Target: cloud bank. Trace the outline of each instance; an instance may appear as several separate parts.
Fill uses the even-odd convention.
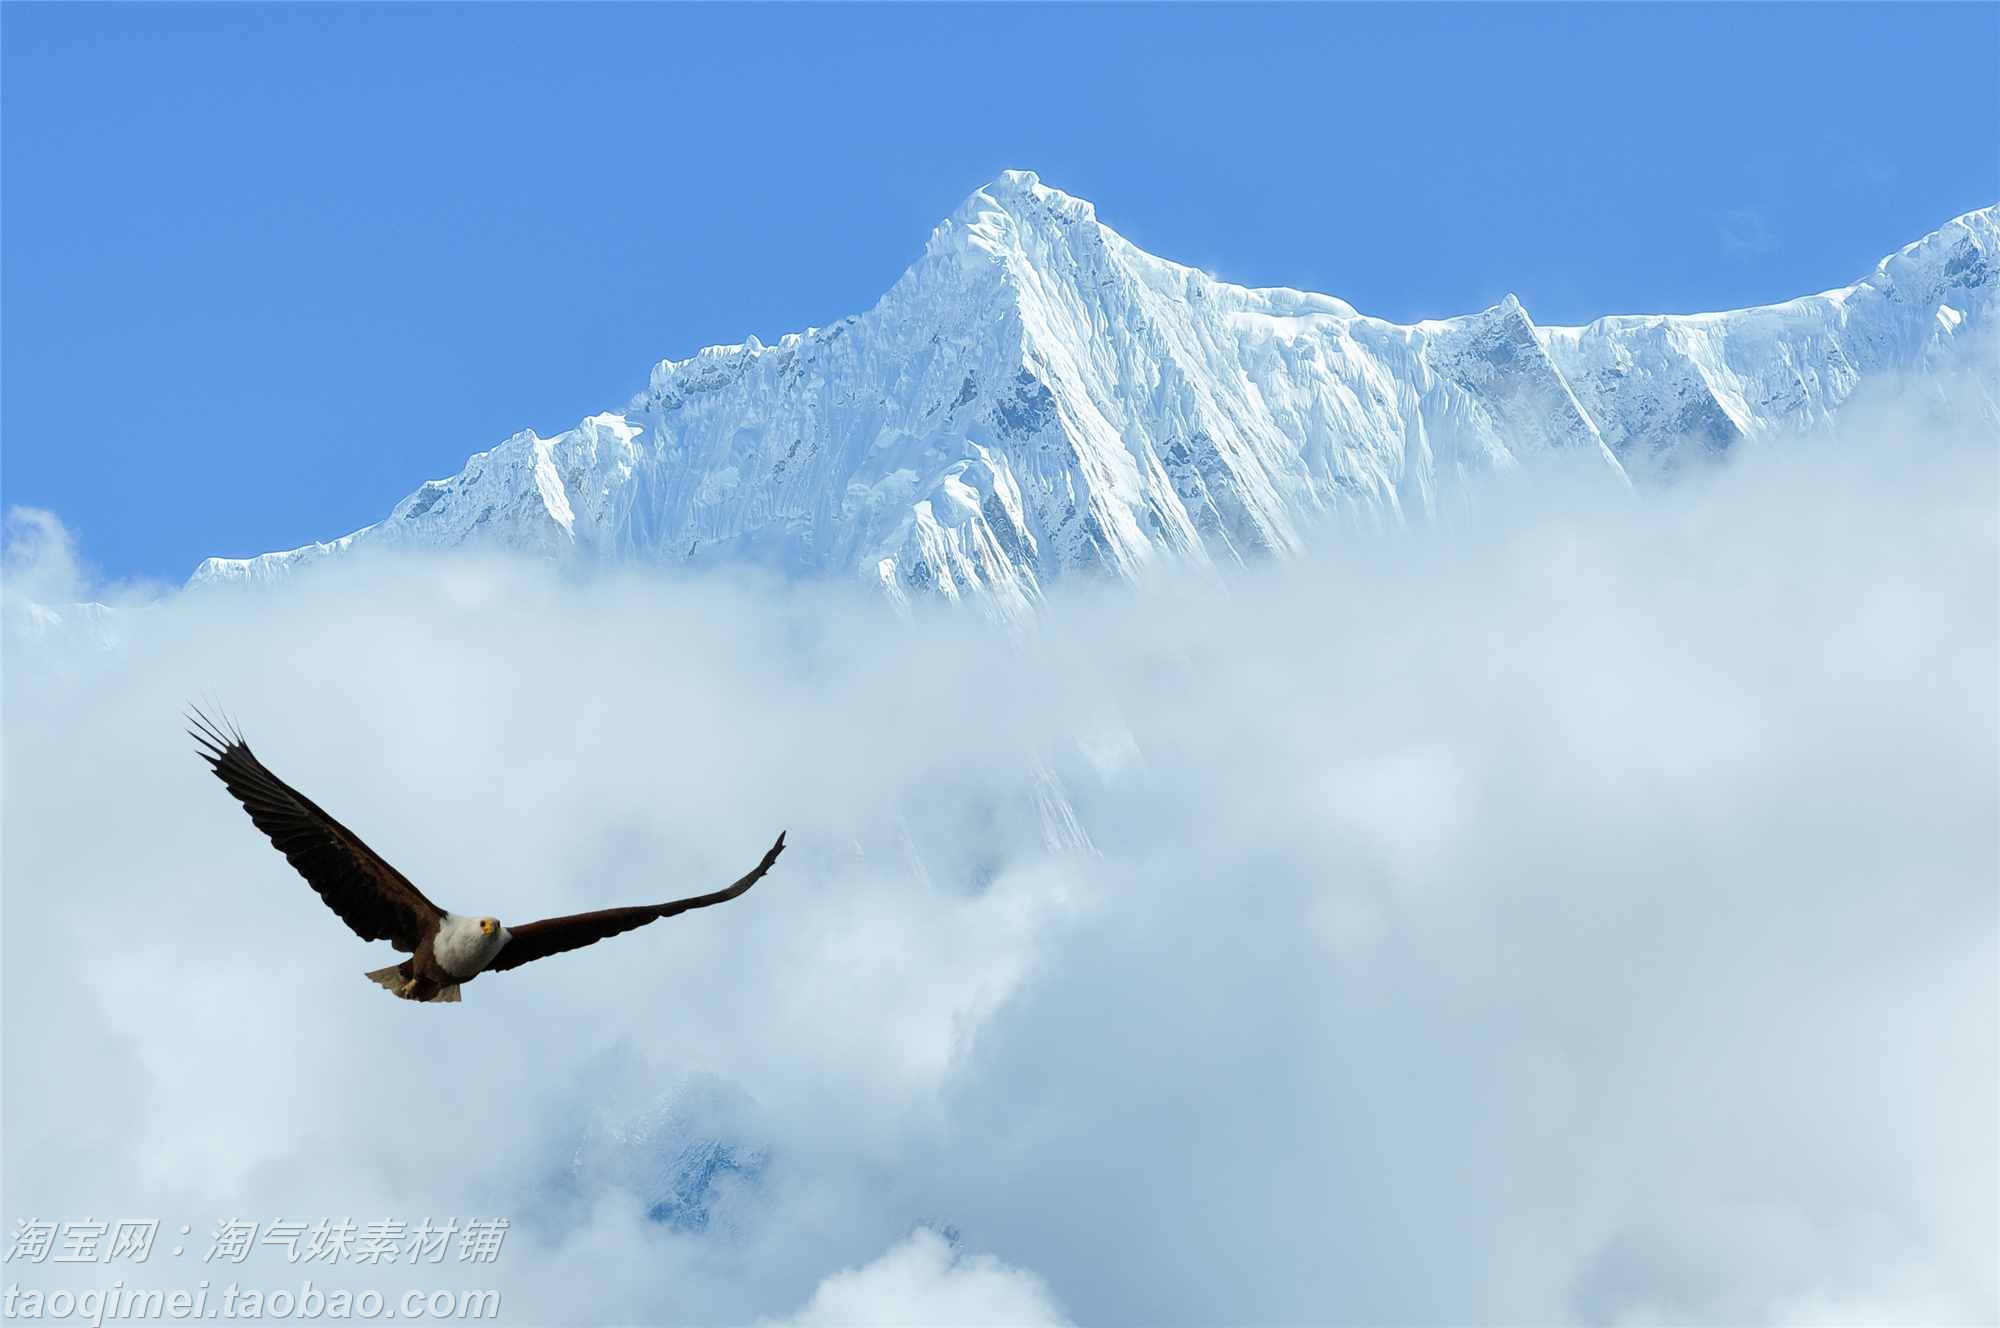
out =
[[[495,558],[356,559],[266,591],[185,592],[128,610],[118,649],[58,634],[8,640],[4,687],[4,1220],[148,1217],[192,1225],[195,1258],[218,1219],[508,1217],[503,1256],[443,1280],[502,1289],[506,1322],[883,1323],[1990,1322],[2000,1311],[1996,1277],[1996,667],[1996,470],[1991,435],[1918,419],[1906,401],[1841,441],[1757,454],[1669,489],[1612,496],[1538,474],[1432,530],[1330,539],[1314,557],[1233,575],[1169,574],[1138,588],[1070,587],[1026,630],[881,604],[828,587],[563,570]],[[514,919],[707,889],[742,872],[781,827],[793,849],[743,901],[468,986],[461,1006],[409,1007],[362,980],[387,954],[347,935],[196,761],[177,716],[203,696],[222,700],[260,754],[445,904]],[[45,1287],[197,1276],[157,1255],[147,1271],[8,1266],[7,1279]],[[385,1290],[440,1280],[343,1265],[314,1277]],[[287,1286],[300,1270],[260,1250],[240,1280]]]

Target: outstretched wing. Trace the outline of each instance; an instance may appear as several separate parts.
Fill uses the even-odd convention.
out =
[[[226,732],[196,710],[188,717],[197,727],[189,731],[200,745],[200,753],[255,823],[336,914],[363,940],[389,940],[398,950],[414,953],[435,930],[443,915],[412,883],[330,815],[268,771],[234,730]]]
[[[541,920],[508,929],[511,936],[487,971],[508,970],[541,958],[590,945],[598,941],[686,911],[722,903],[742,895],[767,873],[786,845],[783,832],[755,869],[725,889],[668,903],[621,908]]]

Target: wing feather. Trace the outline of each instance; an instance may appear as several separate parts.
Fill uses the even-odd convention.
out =
[[[435,930],[443,914],[418,888],[330,815],[268,770],[233,729],[226,731],[196,710],[189,716],[201,755],[261,830],[340,919],[364,940],[388,940],[400,951],[414,953]]]
[[[782,832],[755,869],[728,887],[714,892],[661,904],[626,907],[546,919],[509,928],[510,938],[487,971],[507,970],[555,954],[580,948],[676,914],[725,902],[744,894],[766,874],[786,846]]]

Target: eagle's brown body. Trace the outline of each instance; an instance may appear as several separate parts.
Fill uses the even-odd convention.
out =
[[[432,903],[418,888],[341,824],[262,765],[237,733],[223,731],[197,712],[191,717],[204,759],[258,826],[327,904],[363,940],[385,940],[411,957],[399,964],[367,974],[370,979],[408,1000],[456,1002],[460,986],[484,972],[506,970],[547,956],[583,947],[668,916],[737,898],[762,878],[785,847],[782,833],[754,870],[723,890],[674,901],[545,919],[509,929],[494,919],[452,914]]]

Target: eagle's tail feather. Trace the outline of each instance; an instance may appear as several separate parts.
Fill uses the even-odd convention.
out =
[[[406,972],[407,962],[369,972],[365,976],[370,980],[384,987],[402,999],[449,1003],[459,1002],[461,998],[458,983],[437,990],[429,996],[414,995],[409,989],[411,985],[410,975]]]

